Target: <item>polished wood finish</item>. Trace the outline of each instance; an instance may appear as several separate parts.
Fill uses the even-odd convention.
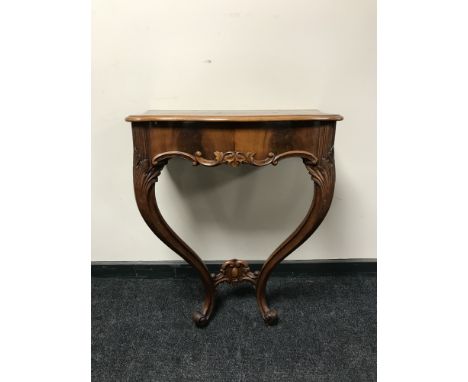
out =
[[[340,115],[323,113],[318,110],[186,110],[182,111],[160,110],[151,110],[139,115],[132,115],[126,118],[126,121],[131,122],[172,121],[198,121],[213,122],[217,121],[228,122],[249,122],[272,121],[326,120],[329,121],[339,121],[343,119]]]
[[[134,187],[137,204],[141,214],[149,227],[161,240],[197,270],[205,288],[205,298],[201,310],[194,313],[193,318],[197,326],[204,326],[209,322],[214,306],[216,286],[223,282],[234,283],[245,281],[255,285],[258,305],[264,320],[268,325],[277,322],[277,312],[269,307],[266,298],[266,285],[271,273],[279,263],[311,236],[325,217],[332,201],[335,179],[333,150],[336,121],[341,120],[342,116],[305,111],[300,114],[287,111],[282,113],[248,112],[224,113],[221,120],[213,118],[213,112],[190,114],[183,112],[168,113],[151,111],[147,113],[148,120],[133,116],[127,118],[132,124],[134,151]],[[202,260],[166,223],[157,206],[155,185],[162,170],[169,160],[176,157],[183,158],[195,165],[211,167],[225,164],[234,167],[242,165],[258,166],[275,165],[281,160],[293,157],[301,158],[313,182],[311,189],[314,195],[310,209],[299,226],[267,259],[259,272],[251,273],[247,262],[235,259],[226,261],[217,275],[210,274]],[[299,116],[308,119],[295,119]],[[196,116],[197,120],[189,119]]]

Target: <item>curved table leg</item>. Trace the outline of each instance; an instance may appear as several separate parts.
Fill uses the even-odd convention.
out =
[[[325,217],[329,209],[333,196],[335,180],[335,173],[333,152],[332,150],[327,158],[323,158],[318,163],[313,162],[306,158],[302,159],[314,183],[314,197],[310,208],[305,218],[297,228],[270,256],[263,265],[257,280],[256,288],[257,302],[265,323],[272,325],[277,322],[277,312],[269,307],[265,296],[266,286],[268,280],[271,273],[278,264],[312,235],[319,226]]]
[[[162,216],[157,204],[155,192],[155,185],[162,170],[169,160],[163,160],[151,165],[149,160],[141,156],[139,152],[135,149],[134,172],[134,188],[137,204],[140,212],[145,221],[155,235],[169,247],[195,268],[199,274],[205,287],[205,297],[201,311],[193,313],[193,319],[196,325],[200,327],[207,325],[213,310],[215,297],[215,285],[206,266],[204,264],[199,256],[171,229]]]

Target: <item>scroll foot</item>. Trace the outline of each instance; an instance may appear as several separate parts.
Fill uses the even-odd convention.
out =
[[[265,324],[269,325],[267,326],[272,326],[277,324],[278,320],[278,315],[276,310],[274,309],[272,309],[268,311],[264,313],[263,312],[263,317]]]
[[[200,328],[205,327],[208,325],[209,321],[209,316],[207,315],[203,315],[201,312],[197,311],[195,313],[194,311],[192,318],[196,326]]]

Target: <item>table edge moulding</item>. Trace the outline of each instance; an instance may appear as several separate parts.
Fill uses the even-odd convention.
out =
[[[312,120],[318,120],[339,121],[343,119],[340,115],[323,113],[318,110],[205,110],[151,110],[139,115],[131,115],[126,118],[127,122],[175,121],[220,121],[243,122],[268,121],[289,121]]]
[[[336,122],[343,119],[340,115],[323,113],[317,110],[215,110],[205,111],[171,110],[151,110],[143,114],[127,116],[126,121],[131,122],[134,149],[133,178],[136,202],[143,219],[156,236],[197,270],[205,289],[205,297],[201,309],[193,314],[194,323],[200,327],[207,325],[213,313],[216,287],[222,283],[235,284],[246,281],[255,287],[258,306],[266,324],[271,325],[277,323],[278,315],[275,309],[269,307],[266,297],[266,287],[268,279],[276,266],[311,236],[325,218],[332,201],[335,182],[334,145]],[[191,162],[195,166],[213,167],[223,165],[234,167],[245,165],[260,167],[277,164],[281,160],[292,157],[301,158],[312,180],[311,192],[313,199],[306,216],[296,229],[267,259],[260,270],[253,272],[246,261],[235,258],[225,261],[217,274],[210,274],[204,262],[172,229],[163,218],[157,204],[155,185],[162,170],[171,158],[182,158]]]

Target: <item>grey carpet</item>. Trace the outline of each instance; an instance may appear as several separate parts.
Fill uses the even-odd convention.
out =
[[[268,287],[269,304],[278,311],[280,320],[277,326],[266,327],[258,312],[253,287],[247,284],[234,287],[225,284],[220,288],[217,309],[211,323],[204,329],[195,328],[191,320],[192,311],[198,308],[202,299],[201,283],[196,279],[138,279],[92,278],[92,380],[100,382],[111,381],[280,381],[376,381],[376,274],[331,276],[319,275],[294,279],[287,277],[271,278]]]

